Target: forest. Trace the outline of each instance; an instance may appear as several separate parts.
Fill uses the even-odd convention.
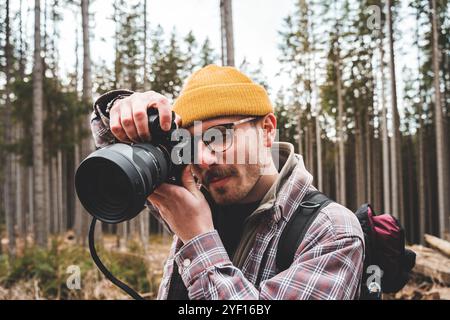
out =
[[[236,10],[238,0],[214,0],[217,25],[209,25],[209,32],[220,38],[220,46],[207,37],[198,37],[193,30],[167,29],[148,18],[157,0],[112,0],[104,3],[111,13],[107,19],[113,28],[111,37],[99,37],[109,51],[103,59],[98,45],[92,45],[103,23],[92,8],[101,0],[4,0],[0,6],[0,299],[121,299],[127,297],[101,276],[90,259],[87,249],[87,235],[90,218],[77,198],[74,185],[74,174],[80,162],[95,149],[89,125],[92,104],[99,95],[114,89],[123,88],[141,92],[153,90],[175,101],[187,77],[200,68],[210,64],[234,66],[267,89],[275,107],[280,141],[291,141],[314,177],[314,186],[354,212],[362,203],[370,203],[376,212],[392,214],[404,226],[407,244],[419,252],[413,282],[400,294],[385,298],[400,299],[450,299],[450,9],[449,0],[282,0],[291,7],[274,28],[278,42],[269,44],[277,51],[278,61],[237,59],[239,32]],[[101,224],[97,232],[102,256],[116,275],[129,283],[150,299],[155,298],[172,237],[157,220],[145,210],[133,220],[116,225]],[[79,266],[82,277],[81,290],[73,290],[65,283],[72,265]],[[60,36],[69,15],[76,23],[69,26],[70,38]],[[264,72],[269,64],[276,65],[278,81]],[[411,41],[405,45],[400,27],[406,23]],[[70,47],[72,66],[62,55],[61,46]],[[275,1],[261,1],[260,6],[275,6]],[[258,14],[248,12],[248,19],[257,19]],[[259,31],[255,28],[247,31],[257,35]]]

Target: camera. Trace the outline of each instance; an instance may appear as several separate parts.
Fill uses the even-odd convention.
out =
[[[93,216],[99,220],[108,223],[119,223],[134,218],[145,207],[146,199],[161,183],[181,184],[181,173],[187,162],[182,152],[190,149],[190,139],[182,139],[176,135],[177,126],[175,122],[175,115],[173,111],[170,131],[163,131],[160,126],[158,113],[157,109],[147,109],[151,138],[151,142],[130,144],[118,143],[96,150],[83,160],[77,169],[75,176],[75,186],[77,195],[84,208]]]

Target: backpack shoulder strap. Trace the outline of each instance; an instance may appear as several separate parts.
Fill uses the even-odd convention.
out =
[[[296,210],[283,231],[278,244],[276,259],[277,266],[280,272],[289,268],[293,261],[296,252],[306,233],[306,232],[316,217],[320,210],[332,202],[327,196],[319,191],[308,191],[299,206]]]

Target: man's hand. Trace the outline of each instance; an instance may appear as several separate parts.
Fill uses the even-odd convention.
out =
[[[158,110],[160,121],[160,125],[163,130],[169,131],[172,119],[172,106],[166,97],[153,91],[148,91],[143,93],[135,93],[123,99],[116,100],[110,111],[110,128],[113,135],[120,141],[127,143],[149,141],[151,137],[151,132],[149,132],[147,109],[154,108]],[[180,124],[180,118],[176,115],[175,123]]]
[[[208,203],[201,192],[197,187],[190,169],[190,164],[184,169],[182,177],[183,187],[164,183],[155,190],[147,199],[159,210],[162,217],[167,223],[175,234],[185,243],[196,236],[214,230],[211,211]]]

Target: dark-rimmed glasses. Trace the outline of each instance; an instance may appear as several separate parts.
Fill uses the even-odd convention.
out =
[[[201,139],[203,142],[211,151],[221,153],[219,152],[224,152],[232,146],[234,138],[234,128],[239,125],[245,123],[253,121],[257,119],[257,117],[249,117],[233,122],[217,125],[211,127],[206,130],[200,135],[193,136],[195,140]]]

